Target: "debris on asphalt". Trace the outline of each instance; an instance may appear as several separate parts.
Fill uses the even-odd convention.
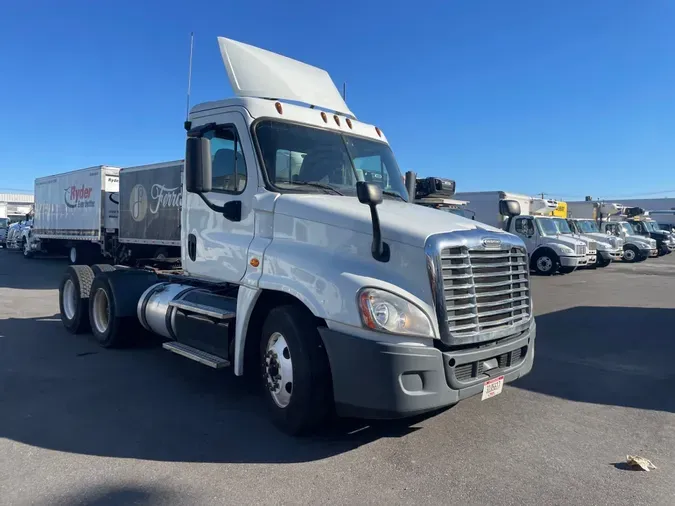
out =
[[[643,457],[637,456],[633,456],[627,455],[626,460],[627,464],[633,468],[639,467],[643,470],[648,472],[652,469],[657,469],[657,467],[649,460]]]

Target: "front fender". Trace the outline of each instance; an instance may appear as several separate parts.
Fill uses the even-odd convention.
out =
[[[263,271],[258,284],[259,288],[279,291],[288,293],[304,303],[314,315],[327,321],[329,327],[331,321],[360,328],[361,322],[356,300],[358,291],[365,286],[375,287],[390,291],[413,302],[428,315],[438,333],[424,249],[388,240],[391,253],[390,262],[380,262],[373,259],[371,252],[371,236],[352,231],[305,221],[303,225],[318,230],[309,230],[301,235],[304,241],[277,235],[266,249],[263,261]]]

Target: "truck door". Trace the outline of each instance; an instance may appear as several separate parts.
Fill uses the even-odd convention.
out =
[[[257,191],[258,183],[254,153],[243,115],[237,111],[223,115],[218,115],[219,125],[203,134],[210,139],[212,164],[212,191],[204,195],[213,204],[222,206],[229,202],[240,202],[241,216],[226,216],[209,208],[199,195],[185,192],[182,209],[184,226],[181,232],[183,267],[190,275],[226,282],[239,282],[246,271],[248,249],[254,235],[254,215],[252,207],[253,198]]]
[[[525,243],[527,248],[528,254],[531,254],[537,246],[537,236],[533,218],[531,217],[516,217],[513,221],[513,230]]]

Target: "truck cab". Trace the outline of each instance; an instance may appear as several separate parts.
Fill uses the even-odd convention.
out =
[[[586,243],[562,232],[560,218],[540,215],[521,215],[512,217],[507,223],[507,231],[517,234],[525,242],[530,258],[531,269],[541,275],[550,275],[557,272],[570,273],[578,268],[587,266],[589,262]],[[569,230],[565,221],[564,230]]]
[[[72,266],[65,272],[59,291],[62,322],[72,333],[91,331],[103,347],[121,346],[135,335],[128,329],[141,326],[164,338],[163,348],[213,368],[232,367],[235,375],[246,375],[259,382],[273,422],[288,434],[302,434],[320,426],[334,409],[338,415],[372,418],[400,418],[439,409],[476,394],[488,399],[500,393],[503,385],[530,372],[533,361],[536,329],[532,309],[525,245],[520,238],[499,229],[412,202],[393,153],[382,130],[355,117],[324,70],[239,42],[219,37],[218,42],[236,98],[193,106],[188,119],[181,213],[181,272],[130,268],[94,273],[89,266]]]
[[[5,247],[6,247],[7,233],[8,233],[9,225],[9,219],[5,217],[0,217],[0,246]]]
[[[661,256],[671,253],[675,247],[675,243],[671,234],[665,231],[661,230],[657,223],[653,220],[645,217],[632,217],[629,221],[635,234],[643,237],[650,238],[656,241],[656,246],[658,250],[658,255]]]
[[[622,259],[623,255],[623,239],[611,235],[603,234],[598,227],[596,222],[590,219],[580,219],[568,218],[567,222],[571,230],[578,236],[585,237],[596,242],[597,248],[597,254],[596,267],[607,267],[612,261]]]
[[[636,234],[630,222],[619,219],[602,222],[599,225],[600,230],[606,234],[624,239],[624,250],[623,259],[628,262],[632,262],[643,261],[650,257],[654,257],[658,256],[657,242],[653,239]]]

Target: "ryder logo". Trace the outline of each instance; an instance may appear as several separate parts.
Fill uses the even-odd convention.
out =
[[[64,201],[67,207],[72,208],[94,207],[95,203],[92,199],[92,195],[93,191],[91,187],[80,186],[79,188],[73,185],[74,186],[67,187],[64,192]]]

